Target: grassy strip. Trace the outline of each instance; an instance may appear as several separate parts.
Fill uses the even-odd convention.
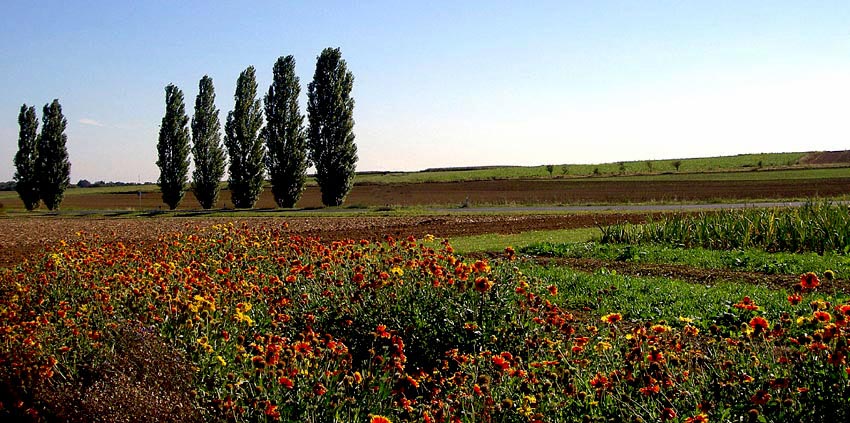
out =
[[[521,272],[530,278],[542,280],[559,287],[557,303],[569,309],[586,311],[596,315],[605,315],[609,313],[620,313],[625,320],[636,322],[650,321],[657,322],[665,321],[671,323],[679,321],[680,317],[693,320],[696,327],[705,328],[715,325],[735,327],[740,326],[749,315],[734,307],[745,295],[765,310],[764,316],[770,320],[778,320],[783,313],[793,313],[796,308],[787,301],[788,292],[747,284],[726,282],[711,286],[704,286],[666,278],[620,275],[603,270],[592,274],[576,271],[563,267],[548,267],[530,264],[521,265]],[[848,299],[843,295],[833,296],[824,293],[810,294],[806,300],[815,301],[821,300],[836,303]]]
[[[700,248],[685,249],[667,245],[645,244],[640,245],[587,243],[577,242],[540,242],[523,247],[520,251],[527,254],[572,258],[591,258],[604,260],[659,264],[666,263],[686,265],[692,267],[708,269],[724,269],[772,274],[783,274],[796,275],[812,271],[819,273],[831,270],[841,277],[850,274],[850,260],[847,256],[831,253],[821,255],[814,253],[769,253],[754,249],[725,251]]]
[[[451,238],[450,241],[455,251],[461,254],[476,252],[495,252],[502,251],[507,245],[517,249],[525,248],[531,245],[542,243],[567,242],[579,242],[588,241],[598,230],[594,228],[580,228],[578,229],[554,230],[530,231],[517,234],[486,234]]]

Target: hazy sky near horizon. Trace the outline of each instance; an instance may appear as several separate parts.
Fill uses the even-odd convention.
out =
[[[747,1],[437,1],[433,2],[347,1],[45,1],[8,1],[0,3],[0,180],[12,180],[18,133],[17,115],[22,104],[35,105],[41,119],[41,106],[58,97],[66,117],[72,180],[156,181],[157,132],[165,109],[163,88],[171,82],[182,88],[191,117],[199,79],[207,73],[214,80],[222,125],[232,107],[236,78],[249,64],[256,67],[260,94],[268,90],[274,61],[280,56],[294,55],[302,86],[302,113],[306,113],[306,87],[312,78],[316,57],[324,47],[339,47],[355,78],[354,90],[358,170],[417,170],[432,167],[509,164],[590,163],[787,151],[850,149],[850,1]]]

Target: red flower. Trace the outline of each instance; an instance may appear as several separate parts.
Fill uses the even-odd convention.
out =
[[[798,294],[792,294],[787,297],[787,299],[791,305],[795,305],[799,304],[802,300],[802,296]]]
[[[808,272],[808,273],[801,275],[800,281],[800,285],[805,289],[813,289],[819,286],[819,280],[816,274],[812,272]]]
[[[288,389],[292,389],[294,385],[293,381],[285,376],[281,376],[278,380],[278,384],[282,385]]]
[[[678,416],[677,415],[676,411],[674,409],[667,407],[669,408],[664,408],[661,413],[661,421],[663,422],[674,419]]]
[[[273,419],[278,419],[280,418],[280,414],[277,409],[277,405],[274,405],[269,402],[266,407],[265,411],[265,415]]]
[[[479,292],[483,293],[487,291],[492,288],[493,284],[494,283],[485,277],[480,277],[475,279],[475,290]]]
[[[622,320],[622,315],[618,313],[611,313],[602,317],[602,321],[607,323],[610,324],[614,324]]]
[[[491,358],[493,365],[498,369],[503,371],[506,370],[510,367],[510,363],[501,356],[495,356]]]
[[[373,415],[370,421],[370,423],[393,423],[388,418],[383,416],[377,415]]]
[[[609,381],[607,377],[598,372],[594,378],[590,380],[590,384],[593,388],[598,389],[604,389],[609,383]]]
[[[748,296],[745,296],[739,303],[732,305],[736,308],[742,309],[744,310],[755,311],[759,309],[759,305],[758,307]]]
[[[750,399],[752,403],[759,405],[763,405],[767,403],[771,399],[771,395],[767,391],[763,390],[758,390]]]
[[[761,316],[757,316],[750,319],[749,326],[754,329],[755,333],[760,333],[769,330],[769,322]]]
[[[689,417],[685,419],[685,423],[708,423],[708,417],[705,413],[701,413],[697,415],[692,417]]]
[[[828,312],[820,311],[815,311],[814,313],[814,317],[820,322],[828,322],[830,321],[832,317]]]
[[[663,363],[665,360],[664,356],[662,352],[657,350],[653,350],[647,355],[647,359],[649,362],[656,363]]]
[[[650,384],[650,385],[640,388],[640,392],[644,395],[649,396],[656,394],[660,392],[660,389],[658,385],[654,384]]]

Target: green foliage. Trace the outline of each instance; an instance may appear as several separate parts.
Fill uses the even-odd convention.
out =
[[[308,140],[310,159],[316,168],[316,180],[321,188],[323,205],[337,206],[342,204],[353,184],[357,159],[357,150],[353,131],[354,121],[353,117],[354,99],[350,97],[354,78],[341,56],[340,49],[325,48],[318,58],[313,80],[308,87]]]
[[[539,242],[518,249],[523,253],[534,255],[573,258],[589,258],[612,261],[660,264],[671,263],[706,269],[724,269],[771,274],[799,275],[811,271],[821,273],[831,270],[839,275],[850,275],[850,262],[845,255],[828,252],[822,255],[815,253],[769,253],[758,249],[735,250],[713,250],[701,248],[683,248],[676,246],[652,244],[633,245],[625,244],[604,244],[593,242],[571,242],[567,239],[554,242]]]
[[[815,252],[821,254],[828,252],[838,252],[847,253],[850,249],[850,207],[829,202],[810,202],[798,208],[781,208],[734,210],[721,213],[702,213],[692,216],[675,215],[665,216],[662,220],[641,225],[619,224],[602,228],[601,242],[630,244],[655,243],[724,250],[756,248],[771,252]]]
[[[229,187],[235,208],[253,208],[262,190],[264,159],[265,154],[262,139],[258,136],[263,122],[261,103],[257,97],[257,86],[254,67],[250,66],[239,75],[235,95],[235,106],[233,111],[229,112],[225,126],[225,144],[227,148],[230,161],[229,168]]]
[[[36,168],[39,194],[46,207],[51,211],[58,209],[64,197],[64,193],[70,182],[70,163],[66,146],[67,136],[64,132],[68,123],[63,114],[58,99],[54,99],[53,102],[44,106],[42,120],[42,132],[38,139],[37,148]]]
[[[171,83],[165,88],[166,98],[166,111],[161,124],[157,146],[158,158],[157,164],[160,170],[160,176],[157,182],[161,190],[163,202],[173,210],[179,205],[185,194],[186,185],[188,181],[189,155],[190,149],[189,140],[188,117],[185,111],[184,99],[182,91]]]
[[[212,78],[206,75],[199,81],[199,92],[196,98],[194,115],[191,124],[192,130],[193,152],[195,168],[193,174],[192,190],[203,209],[211,209],[217,201],[220,189],[220,183],[225,171],[225,155],[221,140],[219,116],[219,111],[215,106],[215,94]]]
[[[16,170],[14,177],[15,188],[26,209],[30,211],[38,207],[40,201],[38,189],[37,158],[37,146],[38,140],[37,133],[38,125],[35,108],[27,107],[25,103],[21,107],[18,119],[20,129],[18,143],[18,150],[14,158]]]
[[[289,208],[294,207],[302,194],[306,180],[307,158],[307,146],[303,123],[304,118],[299,109],[298,98],[300,92],[299,79],[295,73],[295,61],[292,55],[278,58],[274,66],[274,79],[265,98],[265,113],[267,124],[262,134],[267,148],[266,164],[272,186],[272,192],[279,207]]]

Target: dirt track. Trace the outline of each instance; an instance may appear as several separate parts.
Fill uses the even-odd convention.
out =
[[[501,215],[461,216],[457,215],[410,217],[340,217],[292,218],[165,218],[109,219],[65,218],[46,217],[40,218],[0,219],[0,267],[16,264],[23,258],[61,240],[73,240],[79,231],[99,234],[102,240],[120,240],[125,243],[141,243],[154,242],[161,235],[178,231],[192,231],[216,224],[231,222],[257,227],[262,226],[278,226],[286,222],[293,233],[320,237],[326,239],[355,238],[377,239],[387,235],[398,237],[411,235],[422,236],[429,233],[439,237],[447,237],[491,233],[515,233],[539,229],[563,229],[595,226],[597,222],[601,224],[628,221],[635,223],[643,221],[652,214],[607,214],[539,215]]]

